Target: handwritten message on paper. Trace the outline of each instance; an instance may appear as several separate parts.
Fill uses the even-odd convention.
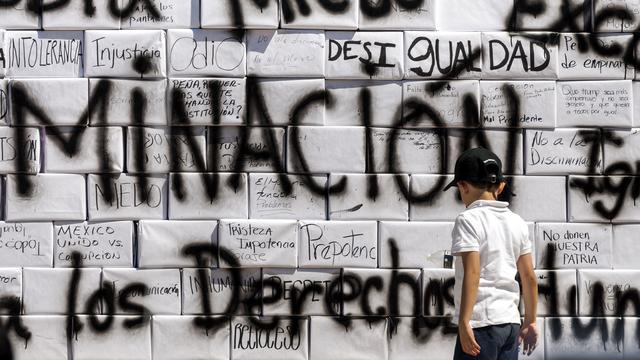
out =
[[[492,128],[520,127],[525,128],[552,128],[556,126],[556,112],[554,107],[549,105],[556,102],[556,82],[550,81],[480,81],[481,103],[481,122],[483,127]],[[513,91],[519,99],[518,115],[514,113],[514,105],[505,91]]]
[[[601,136],[599,131],[594,129],[557,129],[555,130],[527,130],[525,136],[525,157],[527,174],[550,174],[589,173],[593,167],[596,173],[601,172],[602,162],[601,152],[597,152],[598,158],[591,159],[590,152],[592,143],[587,140]]]
[[[537,232],[536,255],[538,267],[544,267],[547,262],[547,248],[550,244],[555,253],[554,263],[557,268],[573,269],[582,268],[611,268],[612,244],[611,225],[603,224],[571,223],[539,223]]]
[[[631,127],[633,118],[632,93],[632,80],[622,80],[620,81],[594,81],[558,82],[557,103],[558,127],[576,126],[611,127]]]

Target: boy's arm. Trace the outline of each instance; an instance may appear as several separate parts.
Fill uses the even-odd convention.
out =
[[[525,314],[524,325],[532,324],[536,322],[536,318],[538,294],[537,278],[533,269],[533,262],[531,253],[520,255],[517,262],[517,267],[522,286],[523,298],[525,306]]]
[[[462,324],[468,324],[471,319],[474,305],[476,301],[479,284],[480,274],[480,257],[478,251],[468,251],[459,253],[462,258],[464,273],[461,295],[460,312],[459,322]]]

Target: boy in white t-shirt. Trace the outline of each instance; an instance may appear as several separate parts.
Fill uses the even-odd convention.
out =
[[[532,263],[531,248],[527,226],[523,219],[508,208],[508,202],[496,200],[505,187],[501,161],[495,154],[484,148],[473,148],[462,153],[456,162],[454,180],[446,186],[444,190],[457,185],[466,209],[457,216],[452,233],[452,245],[451,252],[455,257],[455,279],[454,292],[455,312],[453,323],[458,325],[458,333],[453,359],[485,359],[516,360],[518,356],[518,345],[524,341],[523,352],[529,355],[537,345],[538,331],[536,326],[537,282]],[[519,287],[515,278],[517,271],[520,275],[525,309],[524,322],[521,326],[518,306],[520,295]]]

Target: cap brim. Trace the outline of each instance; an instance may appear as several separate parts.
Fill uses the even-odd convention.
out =
[[[454,178],[454,179],[443,188],[443,191],[447,191],[450,188],[456,185],[458,181],[458,180]]]

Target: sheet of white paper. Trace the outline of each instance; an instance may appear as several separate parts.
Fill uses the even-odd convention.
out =
[[[447,156],[449,161],[448,166],[449,171],[453,172],[455,168],[455,162],[464,150],[465,138],[471,138],[471,147],[479,146],[478,142],[484,135],[488,144],[488,148],[496,154],[502,161],[504,174],[513,174],[518,175],[523,174],[524,170],[522,150],[523,146],[524,130],[516,129],[503,130],[499,129],[493,130],[455,129],[449,130],[447,141],[448,148]]]
[[[254,219],[326,219],[326,202],[324,194],[317,194],[310,189],[307,180],[295,175],[270,173],[249,173],[249,218]],[[310,180],[322,187],[326,186],[327,176],[312,176]],[[280,179],[281,175],[285,176],[291,184],[291,193],[287,194],[284,189],[284,182]]]
[[[177,174],[173,173],[170,177],[169,203],[168,210],[169,219],[176,220],[209,220],[223,218],[248,218],[248,193],[247,173],[234,174],[230,173],[206,173],[207,179],[203,182],[202,173],[188,173],[180,174],[183,182],[184,197],[180,199],[177,195],[175,181]],[[208,195],[206,184],[217,175],[217,190],[213,198]],[[238,185],[228,183],[234,176],[239,176]]]
[[[612,79],[633,79],[635,75],[633,67],[625,65],[624,56],[624,50],[616,55],[599,55],[594,48],[594,44],[600,48],[605,50],[613,46],[618,46],[625,49],[632,45],[633,36],[630,34],[598,34],[576,33],[561,33],[559,39],[558,66],[558,78],[565,80]],[[580,50],[578,36],[582,36],[584,40],[589,44],[587,52]]]
[[[297,2],[283,1],[280,7],[280,23],[282,28],[307,29],[340,29],[338,30],[350,29],[354,30],[358,28],[358,23],[359,1],[327,2],[315,1]]]
[[[66,314],[68,310],[67,302],[74,269],[44,268],[23,268],[23,314]],[[75,311],[79,314],[86,313],[87,309],[84,305],[88,303],[90,296],[100,288],[101,269],[89,268],[79,269],[80,273],[80,278],[77,284],[77,295],[75,299],[77,305]],[[47,298],[47,302],[42,300]]]
[[[343,192],[329,194],[329,219],[334,220],[408,220],[409,212],[409,205],[407,199],[402,193],[401,186],[405,189],[409,189],[409,176],[405,174],[381,174],[377,175],[365,174],[333,174],[329,174],[329,186],[335,186],[346,176],[346,186]],[[378,194],[372,198],[368,193],[370,181],[373,176],[378,185]]]
[[[238,3],[242,13],[242,24],[244,28],[275,29],[279,26],[279,5],[277,1],[268,1],[260,3],[253,1],[239,1]],[[233,28],[237,26],[234,16],[234,12],[232,4],[226,0],[210,0],[201,2],[201,8],[200,15],[202,28]]]
[[[205,269],[205,282],[201,281],[198,268],[184,268],[182,272],[182,314],[205,314],[204,307],[202,301],[203,291],[208,292],[211,314],[221,314],[228,315],[235,310],[235,314],[244,315],[249,315],[247,307],[242,303],[246,300],[260,295],[258,286],[261,281],[261,268],[211,269]],[[252,315],[260,315],[263,306],[259,305],[250,310]],[[234,281],[234,271],[239,277],[239,284]],[[233,294],[235,287],[239,287],[236,299]]]
[[[612,236],[612,261],[613,269],[640,269],[640,264],[637,260],[637,254],[636,249],[638,245],[637,237],[640,232],[640,224],[621,224],[617,225],[613,225]]]
[[[27,340],[17,335],[15,331],[10,331],[7,333],[8,341],[12,344],[13,359],[18,360],[57,359],[67,359],[68,351],[66,333],[66,325],[67,317],[54,315],[46,316],[35,315],[33,316],[21,316],[20,320],[23,326],[29,330],[31,337]],[[10,319],[2,319],[4,324]]]
[[[0,173],[5,174],[14,173],[18,173],[17,148],[22,146],[25,152],[26,163],[26,167],[23,172],[31,174],[35,174],[39,172],[41,167],[41,146],[39,128],[30,128],[24,127],[24,140],[21,144],[17,144],[18,140],[17,128],[0,127]],[[2,106],[0,101],[0,108]]]
[[[388,11],[384,12],[379,11],[387,3],[374,0],[360,0],[359,29],[364,30],[431,30],[435,29],[436,15],[435,0],[427,0],[410,3],[391,3]]]
[[[40,18],[38,14],[27,10],[27,0],[22,0],[9,7],[4,7],[2,12],[0,12],[0,22],[2,24],[3,29],[38,29],[40,26]]]
[[[83,35],[82,31],[11,31],[5,33],[5,53],[7,57],[6,62],[6,75],[10,77],[82,77],[84,60]]]
[[[54,127],[46,127],[45,132],[44,155],[44,168],[46,173],[76,173],[80,174],[93,173],[121,173],[124,169],[124,137],[122,127]],[[65,139],[72,139],[75,135],[79,137],[76,154],[67,153],[61,145],[57,134],[61,135]],[[108,157],[108,167],[103,163],[106,153]]]
[[[14,89],[18,88],[23,91],[31,102],[39,107],[48,119],[49,123],[42,119],[38,118],[27,109],[23,110],[25,114],[25,119],[17,119],[16,116],[12,116],[12,125],[16,126],[27,125],[45,126],[80,125],[86,125],[86,122],[78,122],[84,120],[82,116],[83,112],[88,108],[88,79],[49,79],[42,78],[38,79],[20,79],[12,80],[10,84],[10,96],[17,96]]]
[[[451,232],[453,228],[453,222],[388,221],[379,221],[380,268],[443,268],[445,251],[450,251],[451,245]],[[395,240],[395,245],[398,251],[397,264],[393,264],[390,240]]]
[[[389,337],[388,341],[389,353],[389,360],[421,360],[425,358],[425,354],[428,354],[429,359],[446,360],[450,359],[456,342],[457,333],[447,333],[444,326],[439,326],[433,329],[432,323],[446,324],[448,319],[444,317],[432,317],[425,319],[430,322],[420,324],[419,329],[421,337],[417,338],[413,332],[412,323],[414,318],[410,317],[398,317],[393,320],[397,322],[393,327],[389,326]]]
[[[224,172],[241,171],[254,172],[277,171],[276,163],[284,169],[284,143],[285,129],[272,127],[242,127],[238,126],[228,127],[227,126],[210,129],[208,133],[209,137],[208,141],[210,154],[209,158],[216,158],[216,165],[215,169],[213,164],[209,164],[209,170],[216,172]],[[267,152],[270,158],[264,159],[256,159],[256,157],[246,153],[247,151],[242,149],[242,142],[246,138],[246,149],[255,152]],[[271,144],[270,137],[271,137],[275,143]]]
[[[149,126],[154,125],[167,125],[167,111],[166,107],[167,89],[167,79],[149,80],[130,80],[110,78],[108,79],[99,79],[93,78],[89,80],[89,93],[94,95],[96,90],[102,81],[108,81],[110,91],[101,98],[107,105],[106,125],[124,126],[139,125]],[[140,89],[146,105],[142,124],[137,123],[133,114],[134,102],[134,91],[137,87]],[[92,111],[90,114],[90,124],[93,126],[102,126],[99,111]]]
[[[181,314],[181,278],[179,269],[149,269],[141,270],[133,268],[103,268],[103,282],[108,282],[113,285],[116,298],[114,303],[118,304],[123,300],[143,306],[152,314]],[[141,291],[137,290],[126,292],[122,292],[131,285],[141,283],[147,287],[147,291]],[[136,313],[122,308],[116,304],[115,314],[133,314]]]
[[[289,79],[281,78],[272,79],[256,79],[254,91],[257,93],[251,95],[254,99],[248,100],[253,102],[252,108],[254,110],[249,123],[253,125],[257,125],[268,126],[272,125],[287,126],[293,123],[292,115],[297,106],[300,106],[302,100],[310,94],[321,92],[325,90],[325,79]],[[311,102],[304,105],[302,114],[296,120],[298,125],[325,125],[325,104],[322,102]],[[262,110],[260,103],[263,103],[266,109]]]
[[[603,296],[602,303],[605,316],[616,316],[620,299],[625,294],[630,294],[640,288],[640,271],[636,270],[606,270],[602,269],[592,270],[580,269],[577,271],[578,277],[578,306],[579,315],[584,316],[588,316],[593,313],[594,302],[593,301],[594,292],[597,287],[601,286],[603,291]],[[621,309],[625,313],[628,309]]]
[[[563,128],[552,130],[526,130],[524,152],[526,174],[554,175],[583,174],[589,173],[592,163],[590,154],[593,142],[588,141],[593,138],[597,139],[600,135],[598,129]],[[595,173],[600,173],[602,168],[602,155],[599,150],[595,162]]]
[[[151,360],[152,356],[151,338],[151,323],[148,318],[141,326],[130,328],[125,327],[125,321],[130,321],[138,318],[138,316],[117,316],[113,316],[113,321],[109,331],[103,332],[94,331],[91,327],[87,325],[88,320],[86,316],[78,316],[75,321],[80,321],[85,324],[84,331],[80,331],[72,340],[73,351],[72,354],[74,360],[108,360],[116,358],[122,360]],[[100,323],[104,323],[108,315],[98,315],[97,319]]]
[[[168,98],[169,109],[179,109],[179,104],[174,104],[173,100],[174,92],[184,106],[189,125],[239,125],[245,123],[246,115],[246,80],[242,78],[172,78],[169,82],[169,94]],[[181,119],[175,111],[170,111],[170,124],[185,124],[185,119]],[[219,108],[215,112],[213,104],[217,104]]]
[[[536,252],[537,268],[544,269],[550,264],[554,265],[556,269],[590,269],[594,268],[611,269],[612,265],[612,236],[611,225],[605,224],[575,223],[537,223],[536,236]],[[553,253],[548,253],[548,245],[552,245]],[[547,260],[554,252],[555,256]]]
[[[512,4],[506,5],[503,0],[480,0],[476,1],[458,0],[435,0],[436,14],[436,27],[438,30],[469,31],[494,31],[507,30],[512,9]]]
[[[291,329],[290,319],[284,318],[280,318],[279,324],[273,329],[267,329],[261,328],[251,323],[247,317],[234,317],[231,321],[231,358],[235,360],[279,360],[283,359],[298,360],[307,360],[310,358],[309,353],[309,322],[308,318],[299,318],[299,327],[300,331],[295,335]],[[262,317],[258,319],[267,322],[274,321],[269,317]]]
[[[411,192],[417,199],[410,202],[410,220],[445,221],[453,221],[458,214],[464,209],[464,204],[458,198],[456,191],[452,191],[442,192],[443,187],[454,179],[454,175],[425,175],[419,174],[411,176],[410,183]]]
[[[75,30],[98,29],[120,29],[120,18],[110,10],[109,6],[112,1],[106,0],[93,0],[92,5],[93,11],[93,15],[86,15],[85,10],[86,6],[84,2],[78,1],[66,1],[63,6],[50,11],[43,11],[42,16],[42,27],[46,30]],[[118,1],[118,6],[121,6],[120,1]]]
[[[142,182],[142,177],[122,173],[117,175],[111,175],[107,184],[111,188],[113,196],[110,200],[98,174],[88,174],[88,208],[89,220],[121,220],[144,219],[166,219],[167,195],[167,177],[163,175],[146,175],[146,184]]]
[[[230,330],[229,321],[226,321],[224,326],[215,331],[210,331],[198,327],[194,324],[195,316],[180,316],[159,315],[153,316],[152,323],[152,348],[153,358],[157,360],[182,360],[188,354],[190,360],[226,360],[230,358]]]
[[[0,248],[0,263],[4,266],[27,267],[53,267],[53,250],[54,246],[53,235],[53,224],[50,222],[36,222],[32,223],[12,222],[13,223],[0,222],[0,243],[3,245]]]
[[[16,175],[7,175],[6,190],[5,219],[9,221],[40,221],[63,220],[85,220],[87,214],[86,209],[87,205],[85,187],[85,179],[84,175],[62,174],[39,174],[37,175],[27,175],[32,185],[32,192],[27,195],[20,195],[18,182],[22,180]]]
[[[288,127],[287,132],[287,146],[288,152],[287,161],[287,172],[292,173],[300,172],[323,173],[336,173],[340,172],[355,173],[365,173],[365,128],[352,126],[300,126],[298,127]],[[302,169],[300,162],[300,158],[305,159],[308,170]],[[294,141],[298,141],[300,152],[296,151]]]
[[[380,173],[427,173],[436,174],[440,172],[440,159],[443,154],[443,144],[445,140],[444,135],[440,135],[436,130],[415,129],[371,128],[371,141],[368,146],[372,149],[373,163],[373,167],[372,171]],[[389,149],[393,149],[394,155],[394,161],[390,161]],[[420,158],[420,162],[415,160]]]
[[[430,296],[429,300],[422,301],[427,308],[423,308],[423,314],[426,316],[454,316],[455,312],[455,307],[453,303],[446,300],[448,298],[444,295],[453,291],[455,275],[455,269],[422,269],[422,282],[423,296]]]
[[[628,195],[627,191],[633,189],[634,185],[634,178],[626,177],[615,175],[589,177],[581,176],[570,176],[568,180],[568,197],[569,221],[583,222],[587,221],[592,222],[602,222],[631,223],[636,222],[640,214],[640,204],[634,199],[632,195]],[[594,191],[590,193],[590,184],[595,185]]]
[[[320,316],[312,316],[310,319],[310,341],[309,346],[311,359],[356,360],[388,360],[388,335],[387,320],[372,322],[366,319],[353,319],[351,327],[347,328],[330,317]]]
[[[206,143],[206,133],[204,127],[137,127],[129,126],[127,130],[127,168],[129,172],[160,173],[167,173],[171,171],[182,172],[194,172],[199,170],[196,158],[199,157],[205,167],[207,159],[205,155]],[[195,143],[196,151],[192,151],[189,142]],[[141,140],[143,153],[138,152]],[[138,166],[138,160],[142,160],[142,167]]]
[[[14,268],[8,267],[2,267],[0,270],[0,297],[4,304],[9,304],[9,301],[15,302],[21,306],[22,290],[22,270],[19,266]],[[0,310],[0,314],[10,314],[12,310],[6,307],[2,307]],[[18,312],[21,310],[18,307]]]
[[[547,79],[552,80],[558,78],[558,46],[556,40],[556,34],[545,32],[520,35],[516,33],[500,32],[482,33],[483,57],[483,79]]]
[[[501,128],[510,127],[533,128],[556,128],[556,83],[552,81],[480,81],[481,125],[486,128]],[[518,102],[518,111],[515,115],[515,107],[512,98],[508,95],[512,90]]]
[[[437,113],[437,119],[433,119],[425,114],[404,126],[411,127],[461,127],[465,126],[465,99],[471,95],[473,103],[477,108],[479,113],[479,82],[476,80],[453,80],[448,81],[444,84],[439,81],[407,81],[403,82],[403,102],[406,104],[416,100],[419,104],[426,104]],[[404,115],[410,114],[412,110],[405,105]]]
[[[555,30],[562,27],[564,23],[562,16],[565,3],[569,4],[569,11],[574,11],[576,15],[571,18],[575,23],[576,28],[581,31],[585,29],[585,24],[591,24],[592,20],[591,2],[587,0],[546,0],[544,3],[545,7],[541,14],[533,15],[525,10],[521,11],[516,8],[516,13],[517,21],[515,29],[520,30],[535,30],[544,31]]]
[[[325,110],[324,124],[330,126],[354,126],[363,125],[365,120],[365,114],[368,114],[370,125],[390,127],[397,120],[400,114],[402,101],[402,83],[398,81],[349,80],[326,80],[325,86],[331,100]],[[362,108],[368,102],[369,110]],[[309,119],[307,114],[303,119]]]
[[[597,318],[589,317],[565,317],[557,319],[549,317],[545,319],[545,350],[547,354],[553,354],[554,357],[561,358],[592,360],[599,359],[623,359],[623,354],[622,339],[616,343],[616,337],[615,333],[617,318],[609,317],[601,317]],[[556,339],[552,334],[551,327],[554,321],[558,321],[559,323],[562,336]],[[602,335],[602,329],[606,329],[606,339]],[[576,321],[583,326],[573,326]],[[590,331],[585,329],[594,329]]]
[[[610,9],[621,9],[633,15],[631,20],[622,20],[615,16],[607,18],[594,30],[598,32],[632,32],[637,28],[640,23],[638,21],[637,14],[640,13],[640,1],[636,0],[598,0],[593,3],[594,9],[594,17],[601,17],[604,11],[608,11]]]
[[[325,73],[325,35],[323,31],[315,30],[249,30],[247,34],[247,74],[252,76],[267,77],[279,76],[286,77],[323,77]]]
[[[551,291],[555,291],[557,302],[555,310],[553,307],[553,297],[540,291],[538,297],[537,315],[540,319],[546,316],[572,316],[572,309],[577,307],[577,297],[575,292],[572,297],[571,287],[577,287],[577,271],[573,269],[551,270],[540,270],[536,269],[535,273],[537,277],[537,283],[540,288],[545,287],[548,289],[551,287]],[[523,297],[519,304],[521,314],[524,314],[525,310]],[[555,279],[555,288],[552,287],[552,279]]]
[[[122,19],[121,26],[122,29],[164,29],[187,28],[196,28],[200,27],[200,1],[196,0],[151,0],[146,2],[148,6],[140,5],[136,6],[135,10],[128,16]],[[149,3],[153,5],[160,14],[160,18],[154,18],[148,9]]]
[[[557,127],[570,127],[574,126],[581,127],[631,127],[633,123],[633,109],[632,86],[631,80],[621,80],[617,81],[590,81],[558,82],[557,99]]]
[[[566,221],[567,203],[566,178],[559,176],[543,176],[530,175],[526,176],[512,176],[511,189],[515,195],[510,198],[509,207],[512,211],[520,215],[523,219],[531,221]],[[541,193],[546,193],[549,199],[554,199],[554,201],[545,201],[539,197]]]
[[[135,231],[133,222],[129,221],[119,222],[75,222],[71,223],[57,222],[54,228],[56,238],[54,256],[54,267],[72,267],[72,255],[74,251],[80,252],[83,267],[133,267],[134,261],[133,239]]]

